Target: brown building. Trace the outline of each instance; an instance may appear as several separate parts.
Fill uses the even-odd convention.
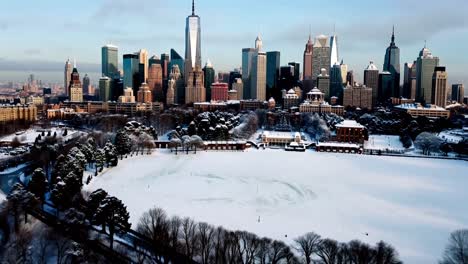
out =
[[[162,68],[160,64],[152,64],[149,68],[147,82],[149,89],[154,97],[153,100],[159,102],[163,102],[164,97],[163,94],[163,72]]]
[[[372,94],[373,90],[372,88],[368,88],[365,86],[355,85],[353,86],[349,85],[344,89],[343,94],[343,106],[347,107],[349,106],[356,107],[364,109],[364,108],[368,109],[372,109]]]
[[[372,89],[372,106],[375,106],[377,103],[379,83],[379,71],[375,64],[371,61],[367,68],[365,69],[364,74],[364,84],[367,87]]]
[[[185,89],[185,104],[189,104],[197,102],[205,102],[206,100],[206,89],[204,86],[204,74],[200,67],[196,66],[194,70],[189,72],[187,81],[187,85]]]
[[[324,101],[324,93],[315,88],[308,93],[307,94],[307,98],[299,107],[299,112],[304,113],[333,113],[342,116],[344,113],[344,106],[331,105]]]
[[[240,100],[240,110],[242,111],[246,110],[249,111],[249,110],[253,111],[257,109],[265,109],[267,106],[267,102],[259,100]]]
[[[32,122],[37,120],[37,108],[34,104],[30,104],[28,105],[0,105],[0,122],[4,122],[15,121],[19,120],[24,121]]]
[[[137,94],[137,102],[142,103],[150,103],[153,101],[152,98],[152,94],[150,89],[149,88],[148,84],[144,83],[140,86],[140,87]]]
[[[366,139],[367,141],[367,135],[365,127],[353,120],[346,120],[341,123],[337,125],[336,126],[336,138],[338,142],[355,143],[363,144]]]
[[[109,102],[91,101],[86,102],[64,102],[60,104],[59,108],[67,108],[72,109],[76,112],[83,112],[91,114],[100,113],[100,112],[114,114],[125,114],[131,116],[139,114],[143,112],[151,112],[158,113],[162,110],[162,105],[158,103],[150,103],[146,104],[140,103],[127,103]]]
[[[447,74],[446,69],[445,67],[437,66],[434,71],[433,77],[432,92],[432,101],[431,103],[441,107],[445,108],[447,103]]]

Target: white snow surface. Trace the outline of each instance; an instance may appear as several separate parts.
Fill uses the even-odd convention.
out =
[[[171,215],[186,216],[215,225],[220,225],[233,230],[245,230],[291,243],[295,237],[311,231],[344,242],[356,239],[372,244],[383,240],[395,246],[405,263],[435,263],[441,256],[451,231],[468,227],[468,210],[466,186],[468,187],[467,162],[461,161],[341,154],[318,153],[309,151],[304,153],[288,152],[281,150],[250,150],[245,152],[199,152],[195,155],[173,154],[167,151],[159,151],[149,156],[141,156],[119,162],[117,167],[108,170],[93,180],[84,190],[91,191],[100,188],[121,199],[128,207],[133,229],[137,224],[140,216],[149,209],[156,206],[161,207]]]
[[[364,147],[365,149],[374,150],[379,150],[386,151],[384,150],[397,151],[405,151],[406,149],[401,142],[399,138],[399,136],[387,135],[369,135],[369,140],[364,143]]]
[[[30,144],[34,143],[37,137],[37,136],[42,134],[42,129],[28,129],[27,131],[14,133],[0,138],[0,142],[9,142],[13,141],[14,138],[18,138],[21,143],[26,144]],[[68,132],[66,137],[62,136],[64,132],[65,129],[59,128],[55,128],[45,129],[45,134],[46,136],[49,130],[50,130],[52,135],[56,132],[57,132],[57,136],[61,137],[65,140],[69,140],[81,135],[79,131],[68,128]]]

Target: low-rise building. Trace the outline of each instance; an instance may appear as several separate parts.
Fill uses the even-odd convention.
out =
[[[150,103],[129,103],[109,102],[89,101],[87,102],[63,102],[60,106],[60,108],[69,108],[73,109],[77,112],[86,112],[92,114],[101,112],[115,114],[124,114],[132,116],[141,113],[146,112],[150,112],[159,113],[162,109],[162,105],[156,102]]]
[[[303,143],[303,139],[302,135],[298,132],[291,132],[269,131],[264,131],[261,135],[261,142],[267,146],[274,145],[287,146],[294,142],[298,144]]]
[[[240,100],[240,110],[245,111],[254,111],[257,109],[263,109],[267,107],[268,103],[264,101],[260,100]]]
[[[307,99],[299,106],[299,112],[304,113],[333,113],[342,116],[344,113],[344,107],[337,105],[331,105],[324,101],[324,93],[317,88],[312,89],[307,95]]]
[[[364,126],[353,120],[344,120],[343,122],[337,125],[336,126],[336,138],[338,142],[356,143],[363,144],[366,139],[367,141],[367,136],[366,129]]]
[[[423,106],[419,103],[415,103],[411,104],[404,104],[393,107],[395,111],[403,111],[409,114],[414,117],[423,116],[430,118],[437,118],[441,117],[448,118],[450,117],[450,111],[449,111],[444,108],[434,105],[429,105],[425,107]]]

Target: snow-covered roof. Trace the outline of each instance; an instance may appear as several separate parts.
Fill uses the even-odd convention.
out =
[[[426,110],[430,110],[443,111],[447,111],[447,110],[441,107],[434,105],[429,105],[428,107],[424,107],[420,104],[416,103],[410,103],[406,104],[403,104],[395,106],[397,108],[409,110],[412,109],[417,110],[415,109]]]
[[[318,144],[317,142],[317,147],[342,147],[351,148],[355,148],[360,149],[358,148],[362,147],[356,144],[349,143],[331,142],[319,142]]]
[[[343,122],[335,126],[338,128],[338,127],[345,128],[365,128],[365,127],[354,120],[344,120]]]
[[[367,67],[366,70],[369,71],[378,71],[378,69],[375,65],[373,61],[370,61],[370,63]]]

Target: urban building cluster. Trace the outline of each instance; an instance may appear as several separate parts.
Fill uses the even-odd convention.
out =
[[[142,49],[134,53],[123,54],[122,61],[123,68],[119,69],[119,48],[111,44],[101,47],[102,76],[98,81],[97,87],[93,86],[87,74],[81,80],[76,62],[66,61],[64,71],[64,95],[51,98],[53,88],[41,88],[42,84],[31,75],[24,86],[21,100],[15,103],[39,105],[54,105],[65,102],[73,103],[99,102],[103,105],[133,104],[132,108],[139,109],[138,104],[158,104],[157,108],[186,105],[206,111],[230,109],[233,105],[235,109],[247,110],[266,107],[273,102],[275,106],[287,111],[342,114],[349,108],[372,110],[381,107],[393,106],[397,110],[404,110],[414,116],[425,116],[432,117],[449,116],[450,112],[446,107],[455,104],[464,104],[465,97],[463,84],[448,84],[448,69],[440,63],[440,59],[424,46],[414,62],[404,64],[403,74],[401,75],[400,50],[396,44],[395,28],[393,30],[390,43],[385,52],[382,71],[371,61],[364,71],[362,84],[356,80],[354,72],[340,59],[338,35],[334,32],[331,36],[319,35],[314,38],[310,34],[304,48],[302,65],[297,62],[290,62],[282,67],[280,51],[266,51],[261,36],[257,36],[253,46],[241,50],[242,66],[229,72],[217,72],[209,59],[202,68],[202,29],[200,17],[196,14],[194,1],[192,1],[192,13],[186,18],[185,39],[185,56],[181,56],[176,50],[171,49],[169,53],[150,56],[147,50]],[[37,96],[42,89],[43,96]],[[81,107],[73,111],[81,111]]]

